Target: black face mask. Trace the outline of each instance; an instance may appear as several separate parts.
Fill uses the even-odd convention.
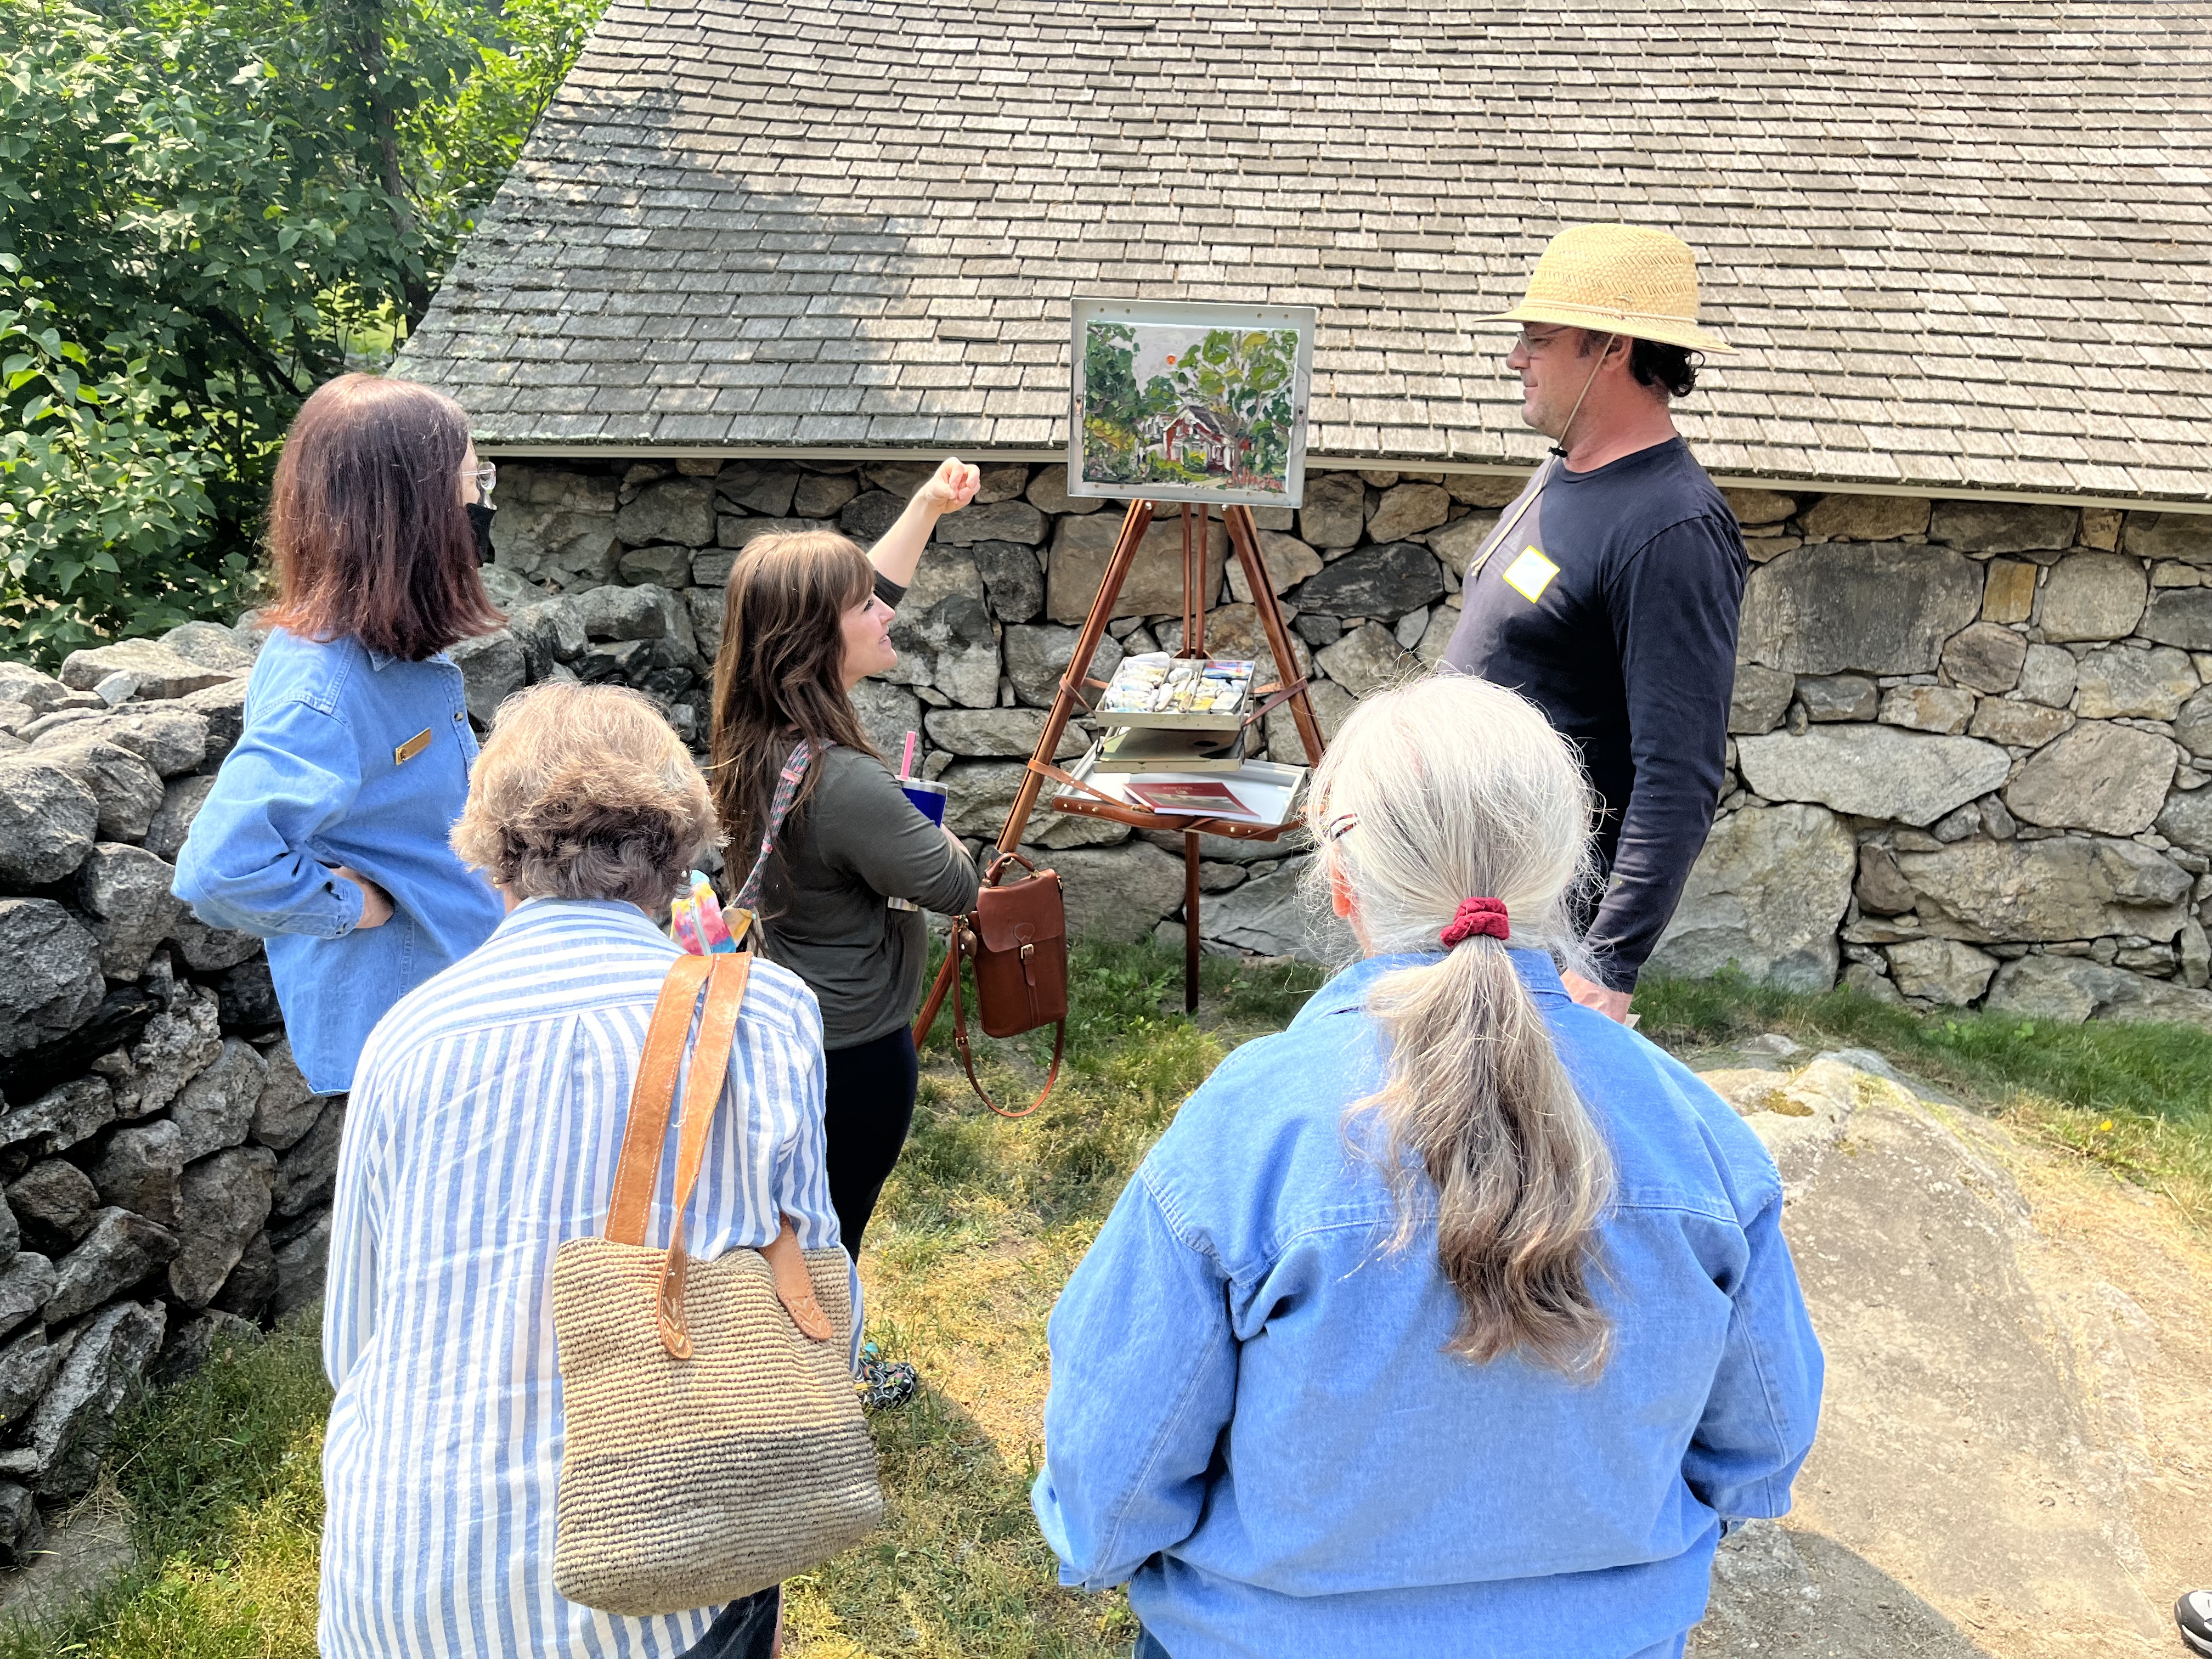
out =
[[[491,530],[496,508],[480,503],[468,503],[465,509],[474,532],[479,565],[487,565],[493,562],[494,553]]]

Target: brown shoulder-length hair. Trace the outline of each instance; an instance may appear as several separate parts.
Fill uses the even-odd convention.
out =
[[[872,587],[874,569],[855,543],[830,532],[762,535],[745,548],[729,574],[722,640],[715,665],[709,781],[730,843],[732,879],[742,880],[755,858],[779,775],[799,738],[806,738],[817,754],[833,744],[877,754],[864,732],[843,680],[842,613],[866,600]],[[786,834],[795,831],[820,770],[811,767],[786,818]]]
[[[295,634],[324,640],[352,635],[374,651],[419,662],[465,638],[503,626],[481,581],[472,530],[458,483],[469,444],[467,417],[453,399],[408,380],[349,372],[326,383],[308,398],[291,426],[277,466],[267,529],[281,593],[267,620]]]

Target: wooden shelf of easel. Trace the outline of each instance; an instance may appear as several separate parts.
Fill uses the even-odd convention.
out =
[[[1156,515],[1154,501],[1131,501],[1097,594],[1083,624],[1024,779],[996,844],[1001,853],[1018,848],[1045,782],[1066,779],[1052,758],[1078,706],[1089,710],[1088,688],[1105,689],[1091,672],[1137,554]],[[1290,635],[1259,549],[1256,529],[1249,507],[1230,504],[1221,513],[1232,553],[1243,570],[1267,647],[1283,681],[1252,692],[1255,709],[1273,700],[1291,714],[1310,766],[1322,757],[1324,744]],[[1162,814],[1069,791],[1064,787],[1047,803],[1054,811],[1110,819],[1135,828],[1179,833],[1185,838],[1185,1010],[1197,1008],[1200,932],[1199,877],[1201,836],[1272,842],[1297,824],[1256,825],[1238,821]],[[1205,617],[1211,603],[1205,579],[1209,507],[1182,504],[1183,624],[1179,657],[1205,657]],[[917,1046],[923,1041],[959,967],[949,955],[914,1026]]]

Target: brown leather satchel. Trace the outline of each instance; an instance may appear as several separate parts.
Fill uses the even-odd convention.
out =
[[[1027,1109],[1010,1112],[994,1103],[975,1077],[957,968],[950,976],[955,1042],[971,1085],[988,1109],[1009,1118],[1024,1117],[1040,1107],[1055,1084],[1064,1047],[1068,997],[1068,958],[1063,894],[1059,878],[1053,870],[1039,871],[1018,853],[1002,853],[987,867],[974,913],[953,920],[950,949],[969,960],[975,975],[979,1023],[987,1035],[995,1038],[1016,1036],[1057,1021],[1052,1065],[1043,1088]],[[1030,873],[1023,878],[1002,883],[1002,872],[1016,862]]]

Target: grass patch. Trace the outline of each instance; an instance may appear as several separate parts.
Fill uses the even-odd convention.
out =
[[[1644,978],[1634,1000],[1646,1034],[1669,1048],[1694,1049],[1771,1030],[1811,1046],[1874,1048],[1910,1071],[1954,1090],[2041,1140],[2095,1162],[2170,1199],[2194,1227],[2212,1230],[2212,1033],[2175,1025],[2101,1022],[2070,1025],[1979,1011],[1923,1014],[1845,988],[1813,995],[1782,992],[1729,973],[1707,981]]]
[[[871,1228],[865,1263],[872,1340],[919,1366],[926,1388],[908,1409],[872,1419],[887,1497],[887,1525],[866,1545],[790,1584],[787,1651],[796,1658],[1099,1659],[1125,1652],[1135,1629],[1122,1598],[1065,1592],[1029,1514],[1026,1492],[1042,1455],[1037,1425],[1048,1381],[1044,1325],[1054,1297],[1138,1162],[1191,1089],[1237,1044],[1285,1024],[1322,976],[1300,966],[1255,969],[1207,958],[1200,1016],[1181,1012],[1181,958],[1151,945],[1080,946],[1061,1085],[1035,1117],[1015,1122],[988,1115],[968,1091],[943,1018],[927,1049],[915,1131]],[[0,1659],[307,1655],[313,1653],[323,1390],[311,1325],[236,1352],[134,1413],[120,1434],[106,1476],[132,1516],[143,1565],[58,1623],[0,1636]],[[1849,993],[1791,996],[1735,979],[1690,982],[1649,980],[1636,999],[1648,1035],[1686,1051],[1776,1030],[1810,1047],[1870,1047],[2045,1138],[2166,1194],[2201,1225],[2212,1222],[2212,1034],[2148,1025],[2056,1026],[1990,1015],[1922,1016]],[[975,1036],[978,1072],[995,1095],[1028,1101],[1050,1059],[1049,1032],[998,1042]]]

